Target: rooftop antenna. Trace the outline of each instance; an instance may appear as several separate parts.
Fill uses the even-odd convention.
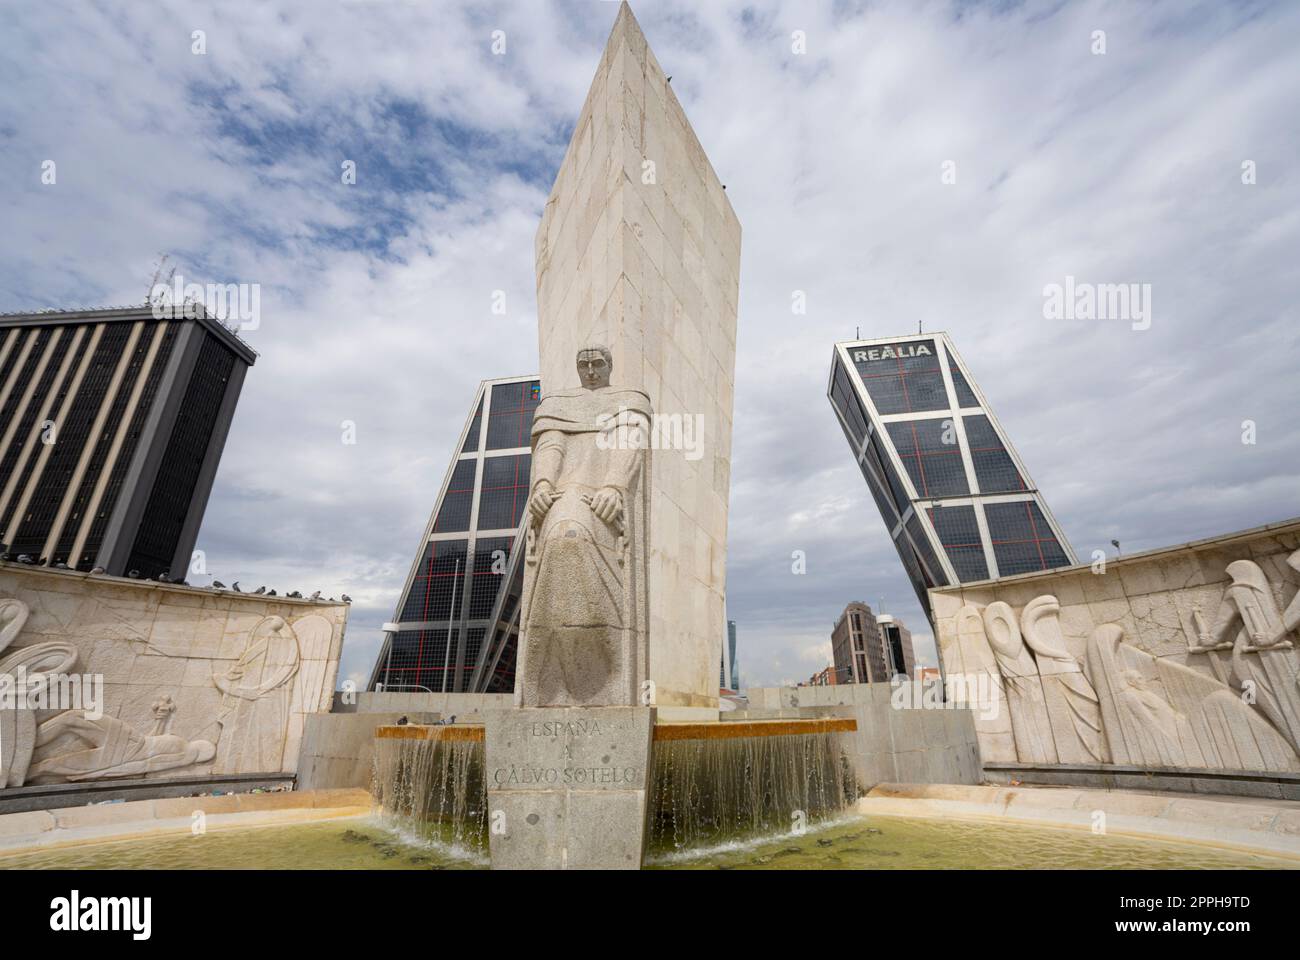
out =
[[[920,319],[918,319],[918,334],[919,336],[922,332],[922,325],[923,321]]]
[[[146,304],[152,304],[164,270],[169,259],[169,254],[160,254],[147,292]],[[167,287],[171,287],[176,270],[174,265],[167,274],[164,283]]]
[[[855,326],[855,339],[860,341],[860,326]]]

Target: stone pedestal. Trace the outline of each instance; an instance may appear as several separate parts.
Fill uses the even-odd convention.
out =
[[[485,712],[485,760],[492,869],[640,869],[645,840],[654,709],[647,707],[603,707],[595,708],[527,708]]]

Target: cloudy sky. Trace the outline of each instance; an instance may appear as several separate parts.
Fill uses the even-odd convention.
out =
[[[1080,556],[1119,538],[1126,554],[1299,515],[1300,73],[1300,4],[1156,3],[692,2],[641,0],[635,10],[743,224],[728,589],[747,683],[802,680],[829,661],[829,627],[848,599],[878,602],[916,628],[922,660],[935,660],[927,626],[824,395],[833,341],[925,330],[949,330]],[[537,369],[533,232],[618,6],[606,0],[214,2],[50,1],[0,6],[0,311],[141,303],[161,252],[186,280],[261,284],[261,326],[245,336],[261,354],[246,383],[199,541],[216,578],[355,597],[340,677],[362,680],[373,662],[478,380]],[[1151,284],[1152,322],[1045,319],[1043,288],[1069,275],[1081,282]],[[807,575],[791,574],[791,551],[806,551]],[[506,291],[507,314],[492,313],[493,290]],[[807,314],[791,313],[794,290],[806,292]],[[44,161],[56,161],[57,183],[40,182]],[[356,162],[356,185],[340,182],[346,160]],[[356,423],[356,444],[342,443],[344,420]]]

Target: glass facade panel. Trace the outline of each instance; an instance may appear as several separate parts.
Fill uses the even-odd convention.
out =
[[[897,522],[897,515],[893,504],[883,485],[883,481],[877,477],[871,463],[872,459],[869,455],[858,464],[860,468],[888,530],[892,531]]]
[[[998,493],[1019,492],[1027,489],[1023,479],[988,418],[983,415],[968,415],[963,418],[964,425],[979,488],[982,493]]]
[[[480,626],[472,626],[466,629],[465,644],[465,649],[461,674],[455,687],[457,691],[464,692],[468,690],[468,686],[483,645],[483,640],[487,632],[487,628]]]
[[[381,680],[386,688],[412,692],[424,690],[439,692],[442,688],[445,662],[451,659],[447,655],[447,634],[445,630],[403,630],[393,636],[391,645],[383,664]]]
[[[957,406],[963,408],[976,407],[980,406],[979,402],[970,386],[956,363],[950,360],[949,367],[956,395]]]
[[[469,527],[473,498],[477,459],[458,460],[446,492],[433,529],[433,533],[443,533],[469,531]]]
[[[485,458],[477,530],[515,529],[518,525],[527,501],[531,459],[530,455],[513,455],[509,456]]]
[[[465,453],[478,451],[481,430],[482,410],[482,401],[481,399],[473,418],[464,443],[461,452]]]
[[[399,619],[403,622],[445,621],[452,617],[459,617],[465,594],[464,586],[467,548],[467,540],[432,541],[426,545],[424,557],[413,580]],[[455,596],[455,606],[453,611],[453,592]]]
[[[885,477],[895,503],[896,513],[900,516],[905,512],[910,502],[908,495],[897,473],[883,451],[878,435],[873,434],[868,444],[866,452],[866,460],[871,463],[879,474]]]
[[[481,537],[476,540],[468,613],[469,619],[485,619],[490,617],[494,603],[505,573],[513,537]]]
[[[847,372],[837,360],[835,366],[832,390],[832,399],[849,425],[848,429],[859,448],[867,433],[867,417],[849,380]]]
[[[895,422],[886,424],[889,435],[920,497],[924,498],[968,494],[969,487],[953,421],[949,418]]]
[[[849,353],[869,395],[881,415],[949,409],[949,402],[933,340],[925,340],[893,345],[848,348]]]
[[[1040,508],[1032,500],[1010,503],[991,503],[984,506],[1000,577],[1069,565],[1068,557],[1054,536]]]
[[[914,512],[905,525],[918,556],[930,574],[926,579],[927,586],[947,585],[947,578],[917,515]]]
[[[960,582],[988,579],[988,568],[974,507],[970,505],[951,505],[928,508],[927,513]]]
[[[526,447],[531,446],[530,433],[533,416],[541,397],[539,381],[521,381],[519,382],[493,385],[486,443],[486,449],[493,450]]]

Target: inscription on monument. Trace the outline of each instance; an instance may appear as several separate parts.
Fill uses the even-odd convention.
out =
[[[511,722],[502,739],[502,751],[489,760],[489,785],[497,789],[546,789],[551,788],[639,790],[645,787],[645,764],[638,751],[628,754],[629,734],[635,742],[635,724],[619,720],[589,716],[565,716],[554,719],[528,718]],[[494,763],[496,756],[504,757],[504,762]]]

